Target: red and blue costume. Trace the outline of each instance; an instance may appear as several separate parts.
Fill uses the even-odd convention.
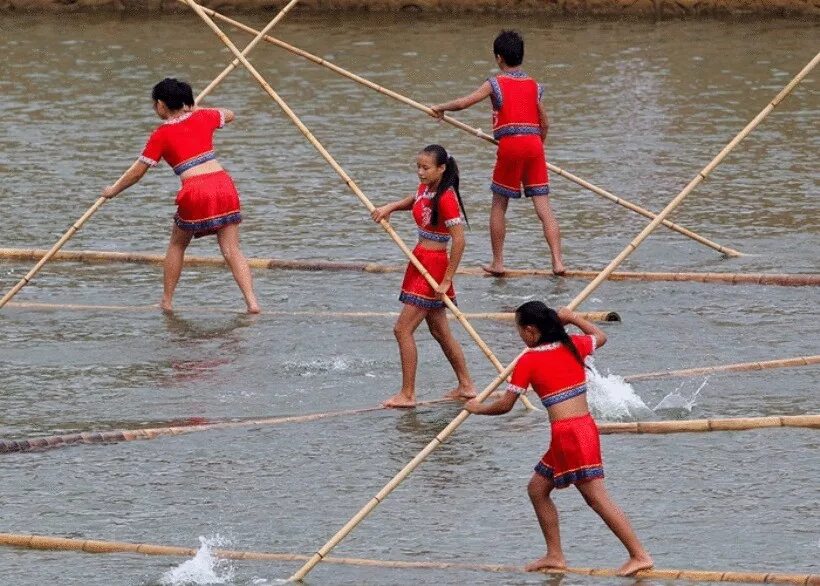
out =
[[[598,428],[590,414],[556,420],[551,423],[551,440],[549,448],[535,467],[535,471],[551,481],[558,489],[593,479],[604,477]],[[518,361],[506,391],[516,394],[524,393],[530,385],[540,397],[543,405],[547,408],[587,392],[585,369],[568,348],[558,341],[529,349]],[[587,335],[571,335],[572,340],[581,357],[585,358],[593,353],[595,348],[595,337]]]
[[[213,133],[225,124],[223,113],[215,109],[199,109],[166,121],[151,134],[139,160],[151,166],[156,166],[161,159],[165,159],[178,176],[197,165],[216,159],[213,147]],[[196,237],[213,234],[226,225],[241,223],[239,195],[229,174],[223,171],[185,177],[176,198],[177,210],[174,223],[181,229],[190,232]]]
[[[497,157],[492,179],[491,192],[509,198],[520,198],[523,185],[524,196],[549,195],[549,179],[541,131],[541,119],[539,106],[543,93],[543,87],[519,69],[513,69],[488,79],[491,87],[491,99],[493,110],[493,134],[498,143]]]
[[[427,185],[421,184],[418,188],[412,210],[413,217],[418,227],[419,243],[413,250],[414,254],[436,282],[440,283],[444,277],[449,263],[449,258],[446,249],[437,250],[426,248],[422,244],[423,239],[439,242],[449,242],[450,238],[449,227],[463,223],[457,197],[452,187],[444,192],[438,202],[438,218],[436,224],[432,224],[432,201],[436,191],[428,190]],[[399,298],[401,302],[426,309],[435,309],[444,307],[444,303],[423,276],[413,264],[409,263],[405,273]],[[454,302],[456,301],[452,284],[447,292],[447,296]]]

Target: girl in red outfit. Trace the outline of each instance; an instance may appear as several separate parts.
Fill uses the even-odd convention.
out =
[[[459,181],[458,169],[455,161],[440,145],[429,145],[417,155],[417,172],[421,182],[416,193],[400,200],[375,209],[370,216],[377,222],[387,220],[392,212],[400,210],[411,210],[418,227],[419,241],[413,253],[440,286],[435,291],[412,264],[408,264],[399,299],[404,305],[393,331],[398,341],[402,367],[402,389],[383,404],[388,407],[415,407],[415,376],[417,364],[417,350],[413,334],[422,321],[426,320],[431,333],[441,347],[457,376],[458,386],[446,395],[452,398],[475,398],[475,389],[467,368],[463,351],[449,329],[443,296],[447,295],[455,303],[455,295],[452,282],[465,247],[464,228],[466,213],[462,219],[463,205],[458,191]],[[447,242],[452,239],[453,244],[448,258]]]
[[[641,544],[624,514],[612,500],[605,488],[598,429],[589,412],[586,396],[586,379],[584,359],[607,341],[603,331],[577,314],[565,308],[556,312],[537,300],[523,304],[516,311],[516,322],[519,334],[529,349],[517,362],[506,393],[493,403],[485,405],[471,399],[464,408],[474,414],[497,415],[509,412],[517,399],[531,385],[541,398],[551,420],[551,441],[549,449],[537,465],[528,486],[528,491],[547,545],[547,553],[525,567],[529,572],[549,568],[566,568],[566,561],[561,547],[557,510],[550,496],[553,489],[562,489],[574,483],[588,504],[604,521],[625,546],[630,557],[618,570],[619,574],[627,576],[652,567],[652,560]],[[564,327],[568,324],[576,325],[585,335],[568,335]]]
[[[171,312],[173,295],[181,273],[185,250],[193,237],[216,234],[219,246],[243,294],[249,313],[258,313],[260,309],[253,289],[250,269],[239,245],[238,225],[241,221],[239,197],[231,178],[216,160],[212,140],[215,130],[234,120],[233,112],[226,109],[203,109],[195,107],[191,85],[168,77],[152,89],[155,113],[165,122],[152,133],[141,156],[115,183],[101,191],[104,197],[111,198],[138,182],[150,167],[157,165],[161,158],[165,159],[183,182],[176,198],[177,211],[164,263],[164,290],[160,308]]]

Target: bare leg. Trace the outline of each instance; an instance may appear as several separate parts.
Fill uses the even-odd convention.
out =
[[[490,215],[490,233],[492,254],[493,258],[491,263],[483,268],[488,273],[499,276],[504,272],[503,250],[506,233],[505,216],[509,201],[509,198],[493,193]]]
[[[443,352],[450,363],[458,379],[458,386],[445,395],[450,398],[457,399],[461,398],[468,399],[476,396],[474,384],[469,374],[462,348],[451,332],[447,319],[445,308],[430,310],[427,314],[426,319],[430,332],[441,347]]]
[[[402,369],[402,388],[398,393],[383,403],[384,407],[414,407],[416,403],[415,398],[415,379],[417,364],[417,350],[413,334],[426,315],[428,310],[413,305],[405,304],[394,327],[394,334],[398,342]]]
[[[653,562],[649,554],[643,547],[625,515],[609,496],[602,479],[594,479],[576,486],[590,507],[599,515],[627,549],[630,557],[618,570],[618,575],[629,576],[643,569],[648,569],[653,566]]]
[[[260,309],[253,289],[252,276],[248,263],[240,248],[239,241],[239,225],[231,224],[218,230],[217,235],[218,243],[222,254],[229,266],[246,302],[248,313],[259,313]]]
[[[547,546],[547,550],[544,556],[525,566],[525,571],[536,571],[549,568],[561,569],[566,567],[566,561],[561,546],[558,515],[555,505],[550,496],[551,492],[554,488],[554,484],[539,473],[534,473],[528,485],[528,494],[533,506]]]
[[[565,268],[563,262],[562,256],[559,225],[556,217],[551,207],[548,196],[541,195],[531,197],[536,213],[543,226],[543,232],[551,253],[551,260],[553,273],[559,276],[565,274]]]
[[[171,235],[163,264],[164,281],[163,286],[163,295],[160,304],[161,309],[168,312],[172,311],[172,306],[173,296],[180,277],[184,261],[184,257],[185,251],[192,238],[192,233],[182,230],[173,224]]]

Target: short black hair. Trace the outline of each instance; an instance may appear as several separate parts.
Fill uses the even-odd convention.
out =
[[[151,96],[153,100],[162,100],[170,110],[178,110],[186,106],[194,106],[194,100],[191,86],[186,82],[178,80],[174,78],[165,78],[153,87]]]
[[[507,66],[514,67],[521,65],[524,55],[524,40],[518,32],[511,30],[502,30],[495,39],[493,45],[494,55],[501,56]]]

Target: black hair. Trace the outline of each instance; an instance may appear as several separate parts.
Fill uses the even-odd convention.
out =
[[[172,111],[178,110],[186,106],[194,106],[195,103],[191,86],[186,82],[178,80],[174,78],[165,78],[153,87],[151,96],[153,100],[161,100]]]
[[[432,212],[431,221],[432,226],[438,224],[439,214],[438,205],[442,195],[450,188],[454,190],[462,213],[464,216],[465,222],[469,228],[467,216],[459,190],[459,172],[455,159],[448,155],[447,151],[441,146],[437,144],[433,144],[425,147],[421,152],[431,155],[434,160],[436,166],[445,165],[445,169],[437,187],[436,192],[431,203]]]
[[[495,39],[493,45],[494,55],[501,56],[508,67],[517,67],[523,62],[524,54],[524,42],[522,37],[518,32],[511,30],[502,30]]]
[[[530,301],[519,306],[515,311],[516,323],[522,327],[530,325],[535,326],[541,335],[536,345],[559,342],[567,348],[581,365],[585,366],[584,361],[560,320],[556,311],[540,301]]]

